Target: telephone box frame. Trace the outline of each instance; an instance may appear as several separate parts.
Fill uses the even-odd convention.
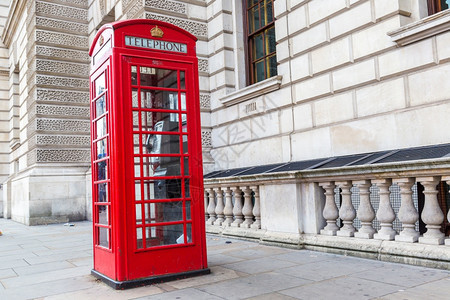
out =
[[[195,46],[197,38],[188,32],[171,24],[155,20],[138,19],[114,22],[101,27],[94,39],[89,53],[91,60],[90,86],[93,220],[94,266],[92,274],[114,288],[120,289],[210,273],[207,266],[203,190],[202,157],[198,76],[198,63]],[[156,136],[161,140],[166,137],[171,140],[179,136],[180,151],[176,154],[152,153],[148,142],[142,142],[144,137],[151,138]],[[176,175],[144,175],[144,169],[149,166],[148,160],[175,160],[180,164]],[[157,132],[157,123],[145,128],[144,116],[169,115],[173,124],[179,124],[177,132]],[[176,86],[140,86],[147,83],[142,78],[155,77],[158,71],[176,79]],[[144,107],[145,92],[151,98],[165,93],[169,93],[172,107],[154,108],[155,104]],[[168,220],[147,216],[147,207],[151,214],[160,215],[156,207],[162,207],[162,216],[169,215],[166,206],[178,207],[177,213],[178,219]],[[180,187],[177,196],[169,197],[171,189],[169,182],[175,182]],[[154,191],[161,186],[168,191],[158,196],[145,185],[152,184]],[[183,233],[176,240],[168,238],[170,232]],[[161,79],[151,82],[164,82],[165,75],[161,75]],[[164,125],[167,118],[159,123]],[[167,228],[178,228],[171,231]]]

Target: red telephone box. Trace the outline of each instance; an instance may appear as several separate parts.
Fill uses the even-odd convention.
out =
[[[97,33],[89,53],[92,58],[90,80],[92,175],[94,261],[93,274],[115,288],[124,288],[172,279],[210,273],[207,267],[204,215],[198,76],[198,65],[195,49],[196,37],[174,25],[154,20],[127,20],[104,25]]]

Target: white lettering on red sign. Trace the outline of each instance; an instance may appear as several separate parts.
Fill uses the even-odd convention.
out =
[[[131,46],[143,48],[160,50],[174,52],[183,53],[187,53],[187,45],[182,43],[170,42],[166,41],[149,39],[145,38],[129,36],[125,36],[125,46]]]

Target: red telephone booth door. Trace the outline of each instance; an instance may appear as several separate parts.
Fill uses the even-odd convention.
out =
[[[125,156],[130,160],[126,162],[126,192],[128,251],[128,280],[148,276],[151,265],[151,276],[202,269],[206,267],[206,256],[201,249],[201,228],[203,219],[200,215],[200,210],[192,209],[200,204],[195,202],[202,198],[200,194],[193,197],[194,193],[201,193],[196,187],[202,186],[197,182],[202,176],[201,153],[201,145],[189,141],[198,139],[193,137],[200,125],[194,116],[190,117],[190,112],[195,112],[194,93],[198,92],[194,80],[193,63],[176,62],[157,59],[124,56],[122,59],[125,124],[125,132],[131,133],[126,137]]]

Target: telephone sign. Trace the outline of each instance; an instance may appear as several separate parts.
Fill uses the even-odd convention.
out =
[[[94,263],[92,274],[116,288],[125,288],[167,280],[209,273],[207,266],[206,252],[203,193],[198,74],[198,65],[195,49],[196,37],[174,25],[154,20],[126,20],[104,25],[98,32],[89,51],[92,58],[90,81],[92,176]]]

